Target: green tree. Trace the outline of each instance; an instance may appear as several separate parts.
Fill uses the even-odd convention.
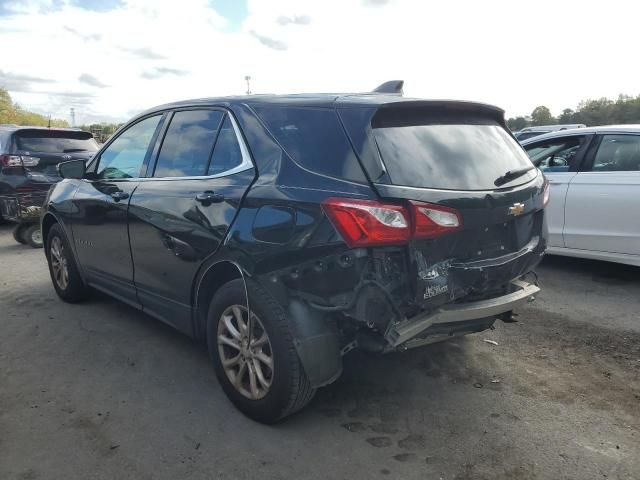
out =
[[[51,125],[53,127],[69,127],[67,120],[55,119],[50,119],[43,115],[22,109],[18,104],[14,103],[6,89],[0,87],[0,124],[13,124],[20,125],[43,126]]]
[[[518,131],[528,126],[528,122],[526,118],[522,116],[518,116],[518,117],[508,119],[507,124],[509,128],[513,131]]]
[[[553,116],[550,111],[546,106],[539,106],[535,108],[531,114],[532,122],[532,126],[546,125],[558,123]]]
[[[580,122],[576,122],[574,118],[576,114],[577,113],[573,110],[569,108],[565,108],[562,113],[558,118],[558,123],[561,124],[582,123]]]

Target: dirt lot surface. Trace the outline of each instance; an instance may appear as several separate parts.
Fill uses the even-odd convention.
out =
[[[543,291],[536,302],[520,311],[519,324],[496,324],[496,330],[384,358],[352,353],[345,358],[345,372],[339,381],[320,392],[309,408],[279,426],[267,427],[254,423],[235,411],[223,395],[205,351],[187,338],[139,312],[101,295],[81,305],[68,305],[58,300],[51,286],[42,251],[14,244],[9,227],[0,225],[0,479],[361,479],[382,478],[415,479],[625,479],[640,478],[640,269],[588,261],[548,257],[538,271]]]

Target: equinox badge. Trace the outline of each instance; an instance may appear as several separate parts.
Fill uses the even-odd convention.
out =
[[[524,210],[525,205],[522,203],[514,203],[509,209],[508,214],[516,216],[521,214],[525,211]]]

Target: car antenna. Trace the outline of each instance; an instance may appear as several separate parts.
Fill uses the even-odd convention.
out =
[[[48,117],[48,128],[51,128],[51,114],[49,114]]]
[[[383,83],[373,90],[374,93],[378,93],[393,94],[403,95],[403,90],[404,80],[392,80]]]

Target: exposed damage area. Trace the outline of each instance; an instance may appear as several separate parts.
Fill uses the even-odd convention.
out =
[[[305,365],[312,364],[310,378],[314,377],[313,372],[333,370],[333,375],[326,373],[323,383],[331,382],[341,367],[337,364],[318,366],[319,360],[328,358],[327,351],[345,353],[354,348],[380,353],[416,347],[459,335],[487,330],[498,317],[510,322],[512,309],[531,299],[540,290],[528,275],[541,259],[544,251],[544,239],[537,235],[520,250],[497,257],[465,262],[453,258],[430,264],[427,257],[417,245],[349,250],[272,272],[263,278],[263,282],[290,311],[299,353]]]

